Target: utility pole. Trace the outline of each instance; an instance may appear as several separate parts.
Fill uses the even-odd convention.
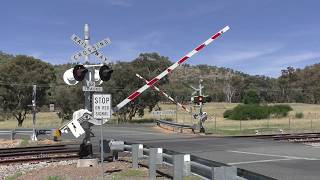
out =
[[[32,106],[33,122],[33,131],[32,138],[31,136],[32,141],[37,141],[36,128],[35,130],[36,116],[36,85],[33,85],[32,99],[32,103],[31,107]]]

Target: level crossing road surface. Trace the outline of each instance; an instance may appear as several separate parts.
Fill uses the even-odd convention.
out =
[[[187,153],[215,161],[222,162],[278,179],[289,180],[300,180],[304,179],[313,180],[320,180],[320,148],[300,144],[275,141],[271,139],[265,139],[250,137],[226,137],[204,136],[188,134],[172,133],[164,133],[154,128],[143,125],[124,125],[122,126],[105,127],[103,130],[104,138],[122,140],[133,143],[140,143],[155,147],[159,147],[183,153]],[[97,138],[99,138],[100,128],[98,127],[94,129]]]
[[[153,127],[156,125],[128,124],[126,125],[108,125],[103,127],[103,133],[104,139],[112,139],[121,140],[132,143],[139,143],[154,147],[160,147],[178,152],[192,154],[197,156],[215,161],[224,163],[252,171],[278,179],[289,180],[320,180],[320,148],[300,144],[276,141],[270,139],[266,139],[251,137],[227,137],[205,136],[189,134],[173,133],[168,133]],[[99,154],[98,149],[98,143],[100,139],[100,126],[94,126],[93,129],[95,136],[92,140],[94,147],[95,154]],[[62,136],[63,139],[74,139],[71,133]],[[7,135],[0,135],[0,138],[11,138]],[[81,142],[84,136],[82,136],[76,140]]]

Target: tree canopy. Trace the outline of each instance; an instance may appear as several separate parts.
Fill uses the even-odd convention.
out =
[[[34,84],[38,85],[37,92],[37,104],[42,105],[45,101],[47,96],[46,91],[50,88],[50,84],[55,81],[55,75],[53,66],[38,59],[31,57],[19,55],[13,58],[0,66],[0,81],[2,84],[0,87],[0,106],[3,111],[14,116],[17,120],[20,127],[24,120],[29,109],[28,105],[32,104],[31,103],[32,93],[32,85]]]
[[[140,56],[130,63],[122,62],[117,63],[113,66],[114,72],[110,81],[106,83],[103,83],[103,88],[109,93],[113,94],[112,102],[114,106],[119,103],[127,97],[138,88],[139,88],[146,83],[134,75],[137,73],[146,79],[150,80],[168,67],[172,64],[167,57],[161,56],[156,53],[145,53],[138,55]],[[119,119],[124,121],[131,120],[135,115],[144,116],[144,109],[147,108],[150,112],[156,105],[161,97],[158,92],[149,89],[141,95],[135,100],[131,102],[121,109],[117,114]],[[164,78],[164,79],[157,83],[157,85],[168,83],[168,78]]]
[[[155,85],[158,86],[180,102],[185,103],[190,101],[190,97],[193,90],[187,86],[190,85],[197,86],[199,79],[203,79],[204,90],[204,94],[209,95],[214,102],[229,102],[266,103],[285,103],[290,102],[313,103],[320,103],[320,64],[316,64],[308,66],[303,69],[297,69],[290,67],[282,70],[280,78],[274,78],[263,76],[254,76],[230,69],[226,68],[206,65],[195,65],[183,64]],[[29,110],[28,106],[31,102],[32,85],[37,84],[37,105],[48,105],[48,103],[54,103],[58,109],[59,115],[62,119],[71,119],[72,115],[74,111],[84,107],[84,94],[82,90],[83,83],[79,83],[74,86],[69,86],[64,83],[62,77],[64,72],[68,69],[74,67],[75,64],[71,64],[51,65],[35,58],[21,55],[15,56],[0,52],[0,110],[14,117],[18,120],[20,126]],[[111,65],[114,71],[110,80],[102,84],[103,92],[112,94],[113,107],[133,92],[146,83],[134,75],[138,73],[146,79],[150,80],[172,64],[169,58],[162,56],[157,53],[142,53],[138,57],[131,61],[120,61]],[[143,116],[145,109],[150,111],[156,107],[159,101],[169,101],[150,88],[146,91],[138,98],[128,104],[116,114],[118,118],[125,121],[129,121],[136,116]]]

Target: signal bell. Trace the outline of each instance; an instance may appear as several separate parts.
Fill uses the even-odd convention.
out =
[[[111,76],[111,75],[113,72],[113,71],[109,66],[105,65],[104,65],[100,67],[99,74],[100,78],[102,81],[106,81],[110,80]]]
[[[88,71],[88,69],[87,69],[82,65],[76,65],[73,69],[73,75],[74,79],[78,81],[82,81],[85,77],[85,76]]]

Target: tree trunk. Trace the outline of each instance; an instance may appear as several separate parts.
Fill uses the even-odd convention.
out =
[[[21,127],[23,123],[24,119],[25,121],[26,115],[26,111],[24,112],[20,112],[16,114],[14,114],[14,116],[17,120],[18,122],[18,126]]]
[[[23,123],[24,119],[23,120],[22,115],[20,112],[17,119],[18,121],[18,126],[21,127]]]

